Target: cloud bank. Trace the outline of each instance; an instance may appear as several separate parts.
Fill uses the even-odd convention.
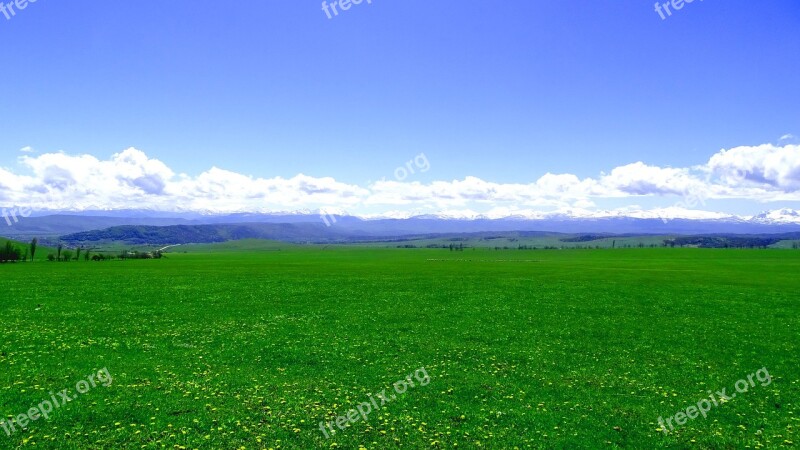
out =
[[[327,209],[366,215],[399,215],[470,212],[489,215],[531,213],[569,208],[591,211],[599,200],[625,199],[632,205],[644,197],[673,199],[690,196],[704,200],[735,199],[761,202],[800,201],[800,145],[765,145],[724,149],[711,156],[706,164],[687,168],[660,167],[637,162],[614,168],[595,177],[581,178],[575,175],[546,173],[531,183],[497,183],[470,176],[457,180],[445,180],[426,183],[384,180],[361,186],[340,182],[330,177],[317,178],[299,174],[291,178],[257,178],[214,167],[196,176],[182,174],[133,147],[102,160],[92,155],[70,155],[63,153],[26,154],[19,157],[20,173],[0,167],[0,206],[26,205],[39,210],[94,210],[149,209],[158,211],[216,213],[289,211]],[[431,167],[435,175],[435,160]]]

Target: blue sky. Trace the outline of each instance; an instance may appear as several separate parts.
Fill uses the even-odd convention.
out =
[[[717,164],[709,208],[738,214],[799,204],[794,196],[800,171],[775,172],[774,164],[800,161],[800,91],[797,80],[800,69],[800,5],[795,1],[696,0],[662,21],[651,1],[531,1],[487,2],[366,0],[329,20],[318,1],[159,2],[37,1],[7,20],[0,12],[0,63],[6,76],[0,94],[0,166],[7,181],[0,184],[6,203],[20,203],[25,190],[54,195],[73,206],[123,207],[117,200],[93,195],[70,166],[83,154],[107,162],[131,147],[170,169],[140,197],[160,208],[170,203],[147,195],[171,195],[175,203],[193,195],[212,195],[197,181],[213,167],[258,179],[295,179],[299,173],[316,180],[335,179],[338,195],[362,197],[358,204],[329,198],[305,202],[302,207],[336,206],[374,214],[382,210],[491,209],[500,204],[481,193],[482,205],[406,199],[382,202],[370,197],[371,184],[385,176],[392,183],[395,169],[423,152],[430,166],[401,181],[419,184],[420,195],[429,195],[435,183],[479,179],[468,188],[496,192],[496,185],[530,186],[549,173],[597,181],[614,170],[640,161],[649,167],[686,170],[705,164],[723,149],[743,148],[738,157]],[[519,201],[503,198],[503,207],[526,209],[572,207],[602,208],[671,206],[687,194],[688,186],[644,192],[627,178],[600,192],[589,189],[585,201],[538,202],[529,195]],[[722,179],[737,163],[746,173],[738,187]],[[55,169],[69,172],[67,184],[51,182]],[[73,158],[68,161],[43,157],[58,152]],[[196,184],[178,186],[182,173]],[[407,186],[382,186],[402,192]]]

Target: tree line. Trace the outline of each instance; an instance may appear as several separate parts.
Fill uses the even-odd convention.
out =
[[[119,259],[121,260],[132,259],[161,259],[165,255],[159,250],[148,252],[144,252],[132,250],[123,250],[119,254],[93,253],[91,249],[84,249],[82,246],[74,249],[65,248],[63,244],[59,243],[56,248],[56,252],[47,255],[47,260],[51,262],[57,262],[84,261],[103,261]],[[21,248],[10,241],[6,241],[5,245],[0,248],[0,263],[19,262],[34,261],[38,247],[38,239],[34,237],[27,247]]]

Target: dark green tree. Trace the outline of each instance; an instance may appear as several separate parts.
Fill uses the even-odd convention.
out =
[[[33,238],[30,244],[30,260],[33,261],[35,257],[35,255],[38,245],[38,238]]]
[[[13,245],[10,241],[6,241],[4,246],[0,252],[0,262],[4,263],[7,262],[15,262],[20,260],[21,254],[20,250]]]

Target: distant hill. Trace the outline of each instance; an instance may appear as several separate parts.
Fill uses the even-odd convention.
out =
[[[669,241],[675,246],[724,247],[767,247],[786,240],[800,240],[800,232],[789,233],[740,235],[728,234],[669,235],[631,234],[585,234],[519,231],[459,233],[433,233],[396,235],[392,233],[378,235],[363,231],[349,231],[345,229],[332,229],[319,224],[302,223],[298,224],[279,224],[249,223],[237,224],[151,226],[120,226],[65,235],[58,239],[71,247],[92,247],[97,245],[112,244],[130,246],[165,246],[181,244],[207,244],[237,242],[276,241],[287,243],[353,243],[394,245],[410,247],[444,247],[461,243],[466,246],[517,248],[546,246],[551,248],[588,246],[613,247],[618,242],[620,246],[654,245],[660,246]],[[247,247],[243,244],[237,247]]]
[[[23,218],[9,226],[5,222],[0,222],[0,235],[21,239],[29,239],[33,237],[42,237],[55,236],[72,233],[109,228],[110,227],[128,225],[141,225],[162,226],[184,224],[190,223],[189,220],[178,218],[119,217],[112,217],[88,215],[61,214],[47,216]]]
[[[102,230],[97,230],[70,234],[61,237],[61,240],[73,246],[81,244],[92,243],[123,242],[133,245],[167,245],[197,243],[213,243],[251,239],[273,240],[294,242],[317,241],[334,241],[337,237],[343,239],[347,237],[339,233],[329,233],[323,225],[305,224],[220,224],[218,225],[179,225],[159,227],[155,226],[117,226]]]

